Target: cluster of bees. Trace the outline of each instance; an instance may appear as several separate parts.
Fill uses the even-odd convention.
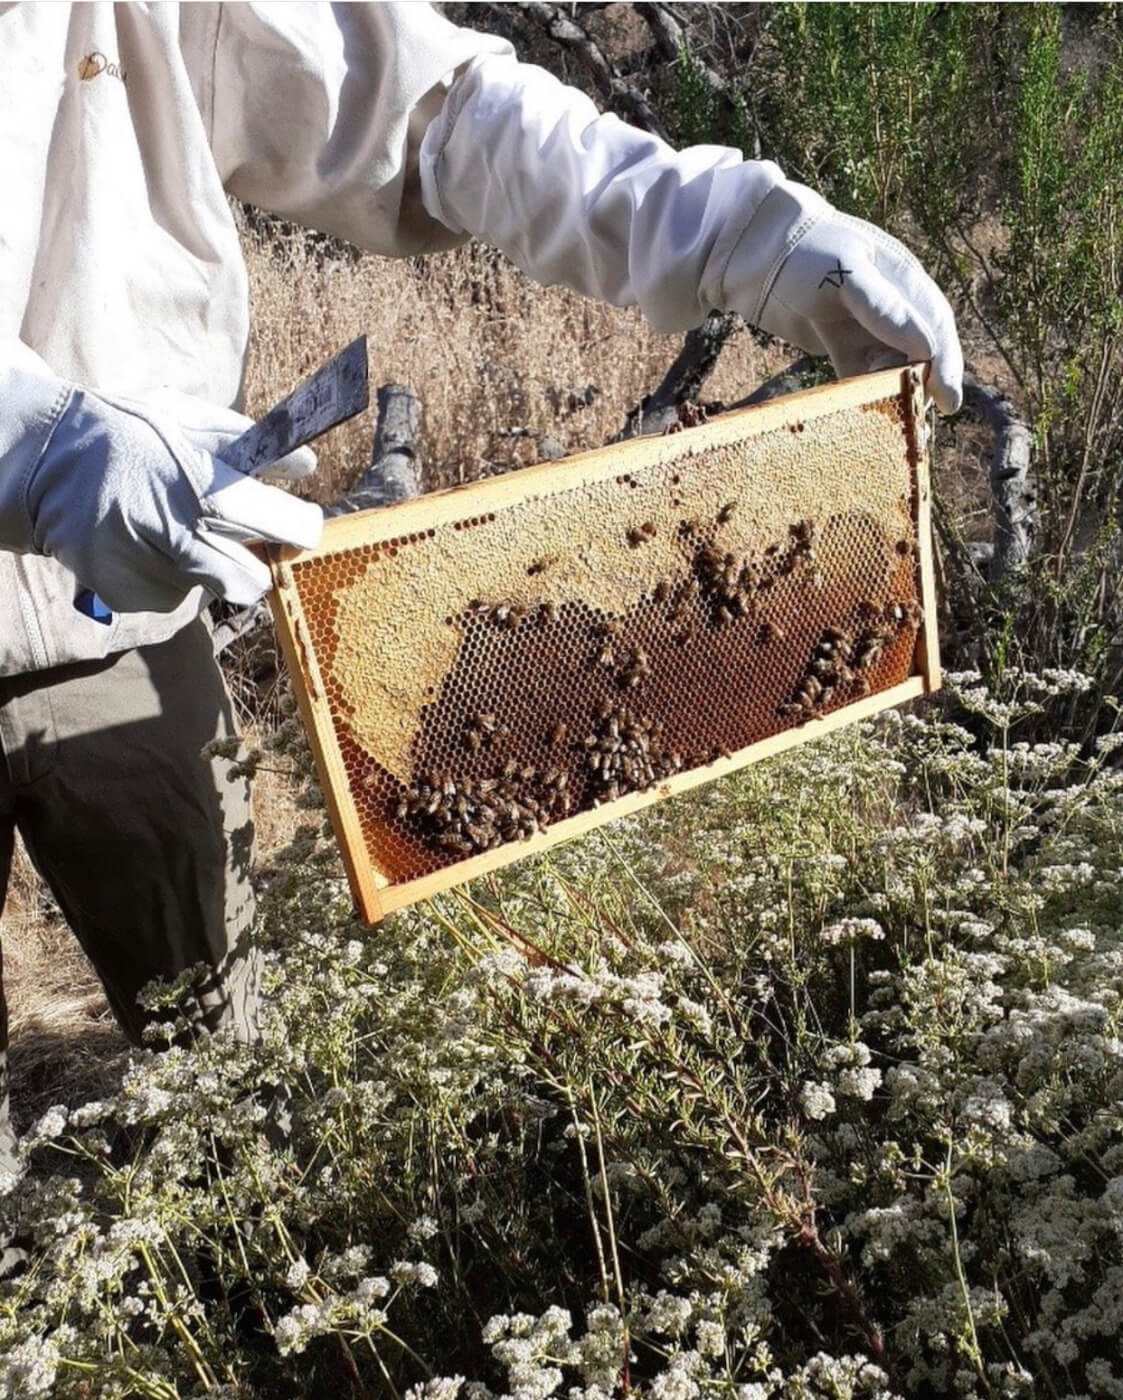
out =
[[[517,840],[527,840],[581,806],[597,807],[632,792],[643,791],[705,758],[673,751],[662,738],[661,724],[638,714],[631,696],[653,672],[646,649],[626,638],[622,619],[604,618],[595,625],[590,665],[607,676],[618,693],[595,706],[588,734],[581,738],[559,720],[544,737],[553,757],[530,763],[504,757],[512,731],[491,712],[476,713],[462,731],[466,755],[493,754],[491,776],[459,777],[447,772],[431,772],[407,789],[396,814],[422,836],[462,858]],[[816,581],[815,528],[809,519],[791,524],[786,541],[772,543],[755,559],[722,548],[719,529],[733,518],[737,502],[729,501],[716,512],[711,525],[704,528],[696,517],[680,521],[679,536],[690,552],[691,566],[685,579],[656,581],[652,595],[681,645],[703,624],[720,629],[744,618],[754,619],[758,643],[781,642],[785,634],[776,622],[760,616],[760,600],[781,579],[798,573]],[[866,600],[858,605],[848,628],[825,627],[819,635],[797,687],[778,715],[802,723],[819,716],[832,704],[870,694],[872,671],[906,626],[918,627],[923,613],[916,601],[880,603]],[[507,600],[470,605],[492,625],[508,630],[556,621],[559,609],[553,602],[525,605]],[[636,547],[656,537],[656,525],[646,521],[627,530],[628,543]],[[527,575],[542,572],[552,559],[532,563]],[[722,746],[709,754],[710,760],[729,756]],[[901,554],[913,547],[906,540],[896,547]]]
[[[410,787],[396,809],[398,820],[408,820],[425,835],[459,856],[471,856],[516,840],[526,840],[572,811],[568,772],[557,766],[544,772],[510,758],[494,776],[477,778],[457,777],[449,773],[429,772],[423,781]]]
[[[477,714],[465,730],[464,735],[465,746],[469,753],[475,754],[485,747],[489,748],[510,737],[510,727],[505,724],[500,724],[495,715],[489,712],[482,712]]]
[[[893,601],[882,605],[866,600],[858,606],[859,624],[851,631],[829,626],[823,630],[792,699],[779,707],[778,716],[805,721],[819,717],[844,689],[848,698],[858,698],[870,694],[869,673],[880,659],[885,649],[894,643],[903,627],[918,628],[924,614],[915,599],[904,603]]]
[[[517,840],[526,840],[574,811],[574,794],[570,784],[570,766],[578,767],[577,786],[585,788],[594,807],[630,792],[645,790],[683,768],[683,757],[660,744],[660,725],[617,702],[605,700],[597,704],[592,731],[579,743],[567,743],[568,727],[559,721],[549,733],[549,746],[576,754],[544,769],[509,758],[493,776],[473,778],[433,770],[408,789],[395,810],[398,821],[408,821],[418,833],[459,856],[471,856]],[[484,714],[466,731],[481,743],[494,741],[510,730]]]
[[[614,619],[607,619],[599,625],[597,631],[597,650],[595,660],[595,665],[611,672],[614,680],[621,689],[634,690],[651,674],[650,660],[645,649],[637,645],[622,645],[620,639],[623,624]]]
[[[602,701],[598,707],[593,732],[584,739],[585,763],[593,796],[593,806],[613,801],[628,792],[645,790],[683,768],[683,755],[665,749],[660,742],[661,725],[639,715],[625,705]]]
[[[699,544],[694,558],[693,569],[702,594],[709,604],[712,624],[719,628],[728,626],[740,618],[754,615],[760,595],[771,589],[778,578],[792,574],[799,568],[810,569],[813,581],[819,577],[814,571],[814,526],[810,520],[801,520],[790,527],[787,547],[774,543],[765,548],[763,565],[723,549],[711,538]],[[718,511],[716,521],[718,525],[726,524],[735,510],[735,502],[729,502]],[[697,533],[697,520],[683,521],[682,532],[687,536]]]
[[[497,627],[512,631],[516,630],[526,621],[535,619],[542,624],[554,622],[558,615],[557,605],[551,599],[537,605],[527,605],[511,600],[505,600],[490,606],[477,600],[469,605],[472,609],[486,611],[490,622]]]

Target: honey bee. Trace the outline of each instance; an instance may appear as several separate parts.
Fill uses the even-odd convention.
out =
[[[552,728],[550,732],[549,743],[554,747],[560,746],[564,741],[568,732],[566,723],[558,721]]]
[[[654,600],[657,602],[664,602],[669,598],[671,591],[671,584],[666,580],[659,580],[655,586],[653,593]]]
[[[866,634],[859,641],[854,652],[854,664],[859,671],[867,670],[875,663],[882,650],[882,640],[874,634]]]
[[[765,643],[775,642],[783,640],[786,634],[775,622],[768,620],[762,624],[760,631],[760,640]]]
[[[544,621],[551,623],[557,620],[558,610],[556,602],[549,600],[542,604],[542,613]]]
[[[465,742],[470,752],[474,753],[478,752],[483,742],[481,733],[476,729],[468,729],[465,735]]]
[[[717,524],[725,524],[730,520],[736,509],[736,501],[730,501],[723,505],[717,513]]]

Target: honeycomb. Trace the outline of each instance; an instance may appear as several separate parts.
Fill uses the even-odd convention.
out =
[[[917,637],[924,620],[912,379],[906,373],[876,379],[880,397],[835,408],[821,390],[786,401],[784,422],[752,410],[666,437],[579,457],[504,479],[329,522],[322,545],[275,568],[297,675],[318,729],[317,752],[333,747],[335,762],[321,766],[340,809],[351,813],[362,843],[354,858],[369,865],[379,886],[402,886],[504,847],[512,859],[549,827],[594,810],[607,820],[615,803],[898,685],[916,673]]]

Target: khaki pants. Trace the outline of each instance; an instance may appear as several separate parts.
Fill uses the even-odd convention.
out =
[[[253,832],[247,781],[233,774],[231,761],[200,756],[206,743],[235,733],[230,701],[212,652],[209,629],[201,619],[166,642],[108,658],[0,680],[0,906],[7,881],[15,829],[103,982],[110,1005],[126,1034],[137,1043],[146,1020],[136,994],[150,980],[203,964],[188,1011],[199,1026],[228,1026],[248,1040],[256,1034],[258,967],[250,941],[254,910],[249,875]],[[8,1118],[7,1011],[0,982],[0,1167],[10,1164],[15,1141]]]

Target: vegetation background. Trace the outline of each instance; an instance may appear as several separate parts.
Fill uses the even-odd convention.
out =
[[[524,5],[445,6],[461,22],[509,31],[521,51],[633,118],[643,105],[678,143],[720,140],[762,156],[909,242],[950,294],[979,392],[935,437],[944,656],[954,675],[943,698],[757,768],[367,931],[354,923],[269,640],[253,633],[225,654],[246,729],[256,740],[259,876],[273,983],[264,1045],[152,1048],[128,1058],[99,990],[26,862],[18,869],[3,918],[16,1114],[26,1129],[27,1176],[1,1202],[6,1225],[34,1242],[29,1269],[0,1285],[0,1396],[501,1395],[698,1397],[1123,1397],[1123,946],[1119,924],[1123,816],[1116,739],[1123,619],[1117,587],[1123,424],[1120,275],[1123,229],[1123,22],[1115,5]],[[681,343],[651,334],[637,315],[534,286],[486,248],[388,264],[244,212],[255,324],[247,408],[259,412],[356,333],[369,333],[374,380],[407,382],[422,398],[425,489],[518,468],[544,453],[600,445],[661,378]],[[698,393],[709,404],[734,403],[790,363],[796,352],[737,327]],[[994,397],[1028,430],[1029,468],[1016,482],[1025,558],[1008,551],[1010,487],[994,469]],[[317,494],[334,501],[369,461],[371,423],[342,428],[323,448]]]

